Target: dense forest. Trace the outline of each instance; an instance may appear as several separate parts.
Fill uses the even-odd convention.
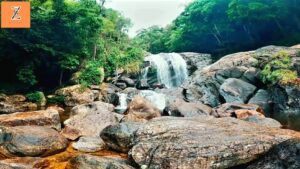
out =
[[[272,44],[275,45],[291,45],[300,41],[300,1],[296,0],[197,0],[186,7],[185,11],[171,24],[165,28],[154,26],[148,29],[141,30],[135,39],[136,42],[142,44],[143,48],[148,51],[153,53],[166,52],[184,52],[186,51],[210,53],[219,56],[230,53],[240,51],[251,50],[263,46]]]
[[[131,25],[130,21],[115,10],[104,8],[105,1],[87,0],[31,0],[31,29],[0,29],[0,88],[5,91],[22,90],[20,91],[52,89],[68,82],[86,84],[98,84],[106,77],[112,76],[118,68],[130,72],[138,72],[146,51],[151,53],[168,52],[196,52],[213,54],[216,59],[225,54],[233,52],[253,49],[270,44],[279,45],[291,45],[300,41],[300,1],[296,0],[196,0],[187,6],[185,10],[169,26],[162,28],[155,26],[140,31],[135,38],[130,39],[127,32]]]
[[[98,84],[103,80],[104,76],[110,76],[117,69],[123,69],[127,71],[136,71],[143,57],[142,49],[137,47],[132,44],[126,32],[131,24],[129,19],[125,18],[119,13],[111,9],[104,9],[104,0],[101,5],[94,0],[82,0],[78,1],[68,0],[31,0],[31,29],[0,29],[0,88],[8,90],[22,89],[24,91],[39,87],[53,88],[69,81],[74,72],[73,81],[83,84]]]

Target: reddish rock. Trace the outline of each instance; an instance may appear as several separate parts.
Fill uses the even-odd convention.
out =
[[[18,126],[45,126],[53,128],[57,130],[61,130],[60,118],[59,114],[56,110],[52,109],[48,109],[50,110],[45,110],[29,112],[20,112],[9,114],[0,115],[0,125],[3,126],[11,126],[9,127]]]

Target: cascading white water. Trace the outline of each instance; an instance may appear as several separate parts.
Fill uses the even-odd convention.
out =
[[[167,88],[177,87],[179,86],[187,79],[188,75],[187,65],[185,61],[182,57],[182,56],[176,53],[163,53],[159,54],[153,55],[148,56],[145,60],[150,62],[151,66],[155,66],[157,74],[157,79],[160,84],[164,84]],[[143,75],[144,77],[143,78],[147,77],[148,71],[149,70],[145,70]]]
[[[127,108],[128,104],[127,106],[127,94],[121,93],[117,93],[117,94],[119,98],[119,105],[115,107],[115,111],[121,113],[125,112]]]

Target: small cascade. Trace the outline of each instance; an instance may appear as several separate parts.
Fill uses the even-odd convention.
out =
[[[151,55],[149,56],[144,60],[150,62],[150,65],[151,69],[155,68],[156,74],[157,82],[164,85],[168,88],[177,87],[179,86],[187,79],[188,75],[187,65],[185,61],[182,57],[182,56],[176,53],[160,53],[162,54]],[[149,74],[149,67],[146,67],[142,72],[142,79],[147,79]]]
[[[127,109],[128,105],[127,104],[127,94],[121,93],[117,93],[117,94],[119,98],[119,105],[115,107],[115,111],[118,113],[124,113]]]

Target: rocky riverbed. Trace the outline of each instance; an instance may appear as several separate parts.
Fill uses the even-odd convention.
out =
[[[121,75],[112,83],[104,83],[98,86],[91,86],[85,89],[79,85],[69,86],[58,90],[47,98],[60,96],[64,98],[63,105],[50,105],[41,109],[39,105],[29,102],[23,95],[0,95],[0,169],[131,169],[135,168],[150,169],[178,169],[235,168],[296,169],[300,168],[299,154],[300,148],[300,113],[300,90],[297,84],[276,84],[268,85],[262,82],[260,76],[266,64],[270,62],[279,52],[285,51],[291,59],[290,65],[299,75],[300,46],[290,47],[282,47],[270,46],[253,51],[238,53],[226,56],[213,64],[209,54],[186,53],[176,54],[162,54],[168,66],[154,73],[157,62],[150,64],[154,56],[145,60],[148,64],[140,79],[132,75]],[[171,88],[166,88],[161,82],[171,78]],[[175,83],[177,78],[181,78],[188,75],[183,84]],[[176,74],[176,69],[186,68],[185,73]],[[169,60],[174,57],[181,57],[176,63]],[[122,109],[125,100],[126,108]]]

